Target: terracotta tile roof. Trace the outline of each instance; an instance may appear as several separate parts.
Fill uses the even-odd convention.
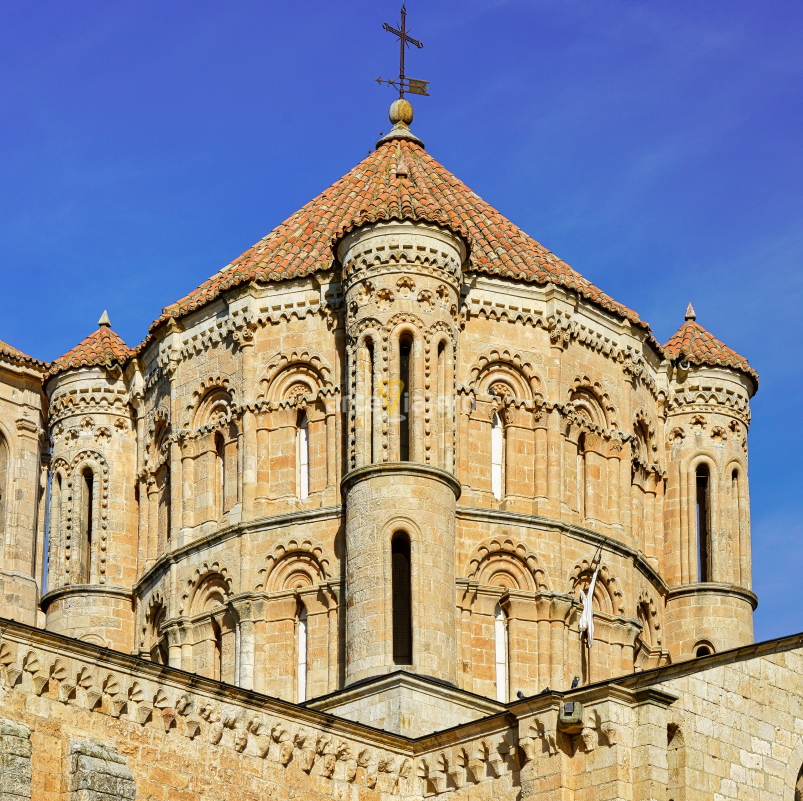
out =
[[[45,380],[65,371],[82,367],[123,365],[128,361],[132,353],[121,338],[107,325],[103,325],[87,337],[77,346],[53,362],[44,377]]]
[[[633,311],[616,302],[486,203],[424,150],[420,143],[407,140],[385,142],[343,177],[285,221],[260,241],[190,294],[165,309],[151,330],[167,319],[180,317],[205,305],[229,288],[252,281],[267,282],[303,276],[332,267],[334,247],[340,238],[351,229],[381,220],[420,220],[447,227],[462,235],[469,246],[469,270],[542,284],[553,283],[575,291],[595,304],[648,330],[649,326]]]
[[[25,354],[17,349],[0,340],[0,357],[4,357],[9,360],[21,364],[44,370],[48,368],[48,364]]]
[[[663,347],[665,358],[672,360],[683,358],[692,364],[703,366],[724,366],[740,371],[751,377],[758,387],[758,374],[744,358],[728,347],[695,321],[694,317],[687,316],[686,321]]]

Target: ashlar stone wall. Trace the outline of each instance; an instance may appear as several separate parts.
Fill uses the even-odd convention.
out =
[[[412,740],[346,721],[331,715],[211,681],[3,620],[0,647],[0,692],[5,720],[0,729],[0,787],[6,799],[141,798],[222,801],[238,798],[364,799],[371,801],[424,798],[589,801],[597,798],[636,801],[744,801],[792,801],[803,763],[803,638],[791,637],[626,676],[564,693],[548,692],[508,704],[504,712]]]

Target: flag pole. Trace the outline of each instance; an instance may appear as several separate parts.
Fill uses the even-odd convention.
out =
[[[587,592],[587,598],[584,604],[584,614],[587,612],[589,619],[586,623],[585,634],[586,652],[586,685],[590,684],[592,679],[591,660],[592,637],[593,627],[593,593],[600,562],[604,541],[600,544],[592,560],[590,567],[592,573],[592,577]]]

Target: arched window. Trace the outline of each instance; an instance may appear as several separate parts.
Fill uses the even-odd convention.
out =
[[[214,680],[221,681],[223,670],[223,637],[221,629],[216,621],[212,618],[211,622],[213,637],[211,676]]]
[[[170,469],[169,465],[165,464],[159,470],[156,477],[158,496],[157,518],[158,526],[158,546],[161,553],[165,551],[170,538],[171,520],[171,496]]]
[[[376,456],[374,452],[374,409],[376,401],[376,392],[374,368],[374,345],[372,340],[368,339],[366,345],[363,385],[366,396],[364,417],[365,451],[368,463],[373,463]]]
[[[299,498],[303,500],[307,498],[309,494],[310,475],[309,456],[309,441],[308,420],[307,415],[304,411],[300,411],[298,415],[296,438],[297,492]]]
[[[495,413],[493,417],[491,429],[491,477],[492,491],[495,498],[499,499],[503,498],[505,481],[504,470],[504,429],[499,415]]]
[[[307,680],[308,624],[307,612],[304,605],[300,604],[297,623],[297,702],[302,703],[307,700]]]
[[[587,476],[586,453],[586,434],[581,432],[578,442],[577,465],[577,506],[581,522],[586,517],[587,511]]]
[[[399,340],[399,406],[398,410],[399,422],[399,454],[400,461],[410,461],[410,429],[412,417],[411,402],[411,380],[410,360],[412,348],[412,341],[409,337],[405,336]]]
[[[508,623],[507,618],[499,603],[495,608],[495,663],[496,695],[497,701],[504,703],[508,702],[509,688],[509,664]]]
[[[6,499],[8,476],[8,460],[9,462],[8,448],[4,438],[0,435],[0,537],[4,534],[5,529],[6,509]]]
[[[711,580],[710,561],[710,478],[708,466],[703,464],[697,467],[695,478],[696,482],[696,519],[698,554],[698,582],[707,582]]]
[[[222,518],[225,511],[226,481],[226,464],[225,443],[223,435],[218,432],[214,438],[214,466],[215,498],[215,515],[218,519]]]
[[[79,583],[87,584],[91,582],[92,573],[93,545],[94,475],[90,468],[86,468],[81,475],[81,510],[80,521],[82,536],[82,546],[80,556]]]
[[[732,533],[738,558],[734,573],[734,577],[737,583],[744,583],[744,578],[741,574],[741,557],[742,553],[741,544],[742,525],[741,516],[740,486],[738,469],[733,469],[731,476],[731,505]]]
[[[446,342],[442,340],[438,345],[437,354],[437,385],[438,393],[436,406],[438,425],[438,465],[448,470],[447,457],[448,444],[447,439],[450,430],[449,421],[450,408],[447,378],[446,351]]]
[[[397,533],[392,540],[392,604],[393,626],[393,658],[395,664],[404,665],[412,665],[412,604],[411,581],[411,552],[409,539],[405,533]]]
[[[703,641],[696,644],[694,648],[694,653],[695,657],[702,657],[710,655],[715,652],[714,648],[708,641]]]

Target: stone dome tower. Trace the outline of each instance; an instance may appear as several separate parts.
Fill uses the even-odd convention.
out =
[[[346,309],[348,379],[352,399],[348,421],[348,471],[342,482],[346,505],[346,684],[402,668],[455,683],[456,676],[454,581],[455,561],[455,503],[461,488],[454,474],[455,412],[455,356],[457,343],[461,269],[467,255],[463,237],[448,228],[422,220],[390,219],[367,223],[345,234],[338,247]],[[413,115],[399,116],[399,101],[390,109],[395,128],[378,146],[396,149],[386,189],[402,205],[409,202],[414,183],[404,153],[405,140],[419,141],[406,128]]]

